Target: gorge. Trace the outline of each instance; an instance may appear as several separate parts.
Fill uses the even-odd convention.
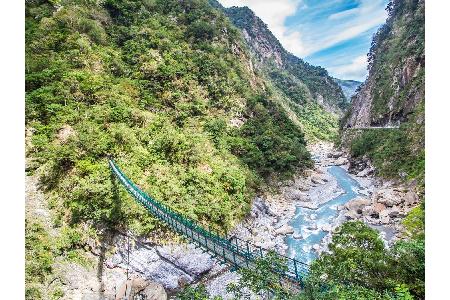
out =
[[[168,299],[245,298],[236,291],[259,300],[269,293],[280,293],[278,299],[394,299],[402,293],[422,300],[424,296],[424,102],[424,0],[393,0],[387,5],[388,19],[375,36],[369,54],[369,76],[356,90],[357,81],[349,83],[356,94],[352,96],[340,86],[346,83],[330,76],[324,68],[312,65],[286,51],[261,19],[247,7],[225,8],[215,0],[151,0],[59,1],[31,0],[26,2],[26,188],[26,299],[113,299],[131,283],[147,298]],[[185,217],[230,239],[237,237],[261,247],[309,263],[311,270],[303,293],[292,295],[282,289],[266,269],[235,271],[177,235],[135,201],[113,179],[107,164],[112,156],[139,188]],[[260,262],[264,266],[278,263],[275,259]],[[331,289],[322,289],[325,282]]]

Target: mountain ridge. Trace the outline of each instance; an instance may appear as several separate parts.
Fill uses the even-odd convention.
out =
[[[240,28],[246,41],[259,64],[268,68],[276,68],[287,73],[303,83],[307,88],[311,98],[329,112],[341,115],[347,107],[346,99],[339,85],[334,82],[331,76],[329,76],[327,70],[319,66],[314,66],[308,63],[284,49],[282,45],[272,33],[264,22],[249,8],[245,6],[239,7],[221,8],[232,21],[234,25]]]
[[[378,31],[374,37],[369,54],[369,74],[367,79],[361,86],[353,101],[350,112],[345,121],[345,127],[358,127],[381,126],[406,122],[424,98],[424,68],[425,64],[424,43],[424,0],[408,0],[403,2],[395,0],[387,8],[389,15],[387,21]]]

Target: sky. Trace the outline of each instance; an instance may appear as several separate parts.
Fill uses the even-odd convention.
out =
[[[387,15],[385,8],[389,0],[218,0],[224,7],[237,6],[247,6],[266,23],[271,31],[288,51],[314,65],[318,65],[327,69],[331,76],[342,79],[348,79],[364,81],[367,75],[367,53],[370,47],[373,35],[381,25],[385,22]]]

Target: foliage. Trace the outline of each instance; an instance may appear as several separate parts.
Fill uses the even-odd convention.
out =
[[[375,230],[370,228],[358,221],[344,223],[333,237],[332,242],[329,246],[330,252],[319,257],[311,266],[311,270],[307,279],[304,299],[408,299],[410,293],[417,299],[424,299],[424,291],[425,267],[424,260],[424,240],[398,241],[392,249],[385,249],[383,243]]]
[[[423,299],[425,295],[425,243],[423,239],[414,239],[409,241],[403,241],[397,242],[390,253],[392,257],[391,259],[392,277],[395,281],[408,289],[408,292],[418,299]]]
[[[235,48],[244,49],[242,38],[223,13],[209,5],[206,0],[184,1],[135,1],[125,0],[87,1],[61,0],[57,7],[45,1],[26,2],[26,126],[33,132],[27,154],[33,158],[35,168],[39,167],[43,185],[53,196],[59,219],[75,224],[86,222],[122,227],[127,226],[141,235],[162,226],[111,180],[106,157],[111,154],[127,175],[149,194],[190,218],[222,232],[226,231],[247,213],[257,183],[266,177],[288,177],[295,168],[307,167],[311,163],[302,132],[286,116],[281,107],[274,104],[271,94],[264,91],[260,85],[250,89],[252,75],[246,66],[250,56],[243,50],[236,54]],[[232,121],[244,115],[245,124],[239,128],[231,125]]]
[[[415,133],[411,134],[410,125],[407,123],[402,125],[399,129],[373,130],[369,129],[361,131],[363,132],[351,141],[351,154],[355,157],[360,157],[366,155],[371,159],[375,166],[379,175],[390,178],[398,178],[406,175],[408,179],[416,178],[423,184],[425,165],[425,154],[424,149],[420,147],[417,140],[420,139],[420,134]]]
[[[326,140],[333,141],[337,136],[338,120],[334,114],[328,112],[314,100],[308,87],[296,77],[288,72],[274,69],[269,72],[270,76],[274,83],[276,88],[281,91],[289,107],[296,115],[306,136],[311,140]]]
[[[193,287],[189,286],[176,295],[176,299],[179,300],[206,300],[210,299],[210,298],[204,285],[198,285],[200,286]],[[218,300],[221,299],[217,297],[213,300]]]
[[[412,295],[409,292],[409,290],[407,286],[403,284],[401,285],[397,285],[395,288],[396,295],[396,299],[401,300],[412,300],[414,299]]]
[[[237,283],[232,283],[227,286],[227,291],[231,292],[237,299],[250,299],[250,292],[263,297],[270,295],[271,299],[287,299],[293,296],[281,283],[281,274],[287,270],[286,262],[278,255],[274,252],[268,252],[265,257],[261,258],[255,260],[255,264],[251,269],[243,268],[238,271],[240,278]]]
[[[54,260],[52,249],[52,243],[49,235],[41,224],[36,222],[31,223],[26,220],[25,227],[25,257],[26,261],[25,266],[25,278],[26,282],[25,299],[42,299],[43,296],[40,285],[45,281],[47,275],[51,274]]]
[[[423,201],[420,205],[414,208],[410,211],[406,217],[402,222],[406,230],[406,234],[413,239],[425,239],[425,204]]]
[[[334,283],[351,284],[371,289],[382,289],[391,287],[386,281],[387,269],[387,257],[383,243],[375,230],[368,228],[363,222],[348,222],[343,224],[333,236],[332,243],[328,246],[332,254],[324,254],[315,262],[311,268],[311,277],[315,279],[325,275],[328,283]],[[311,286],[318,287],[322,284],[322,280],[316,282],[311,279],[310,282]]]
[[[250,119],[241,127],[239,136],[232,136],[230,139],[230,145],[232,153],[238,155],[244,162],[263,176],[267,176],[274,173],[292,173],[298,167],[302,168],[311,166],[311,161],[310,156],[305,147],[305,141],[302,133],[299,128],[290,121],[286,114],[278,107],[264,99],[260,99],[262,100],[249,103],[249,113],[253,113],[253,118]]]
[[[25,280],[26,284],[25,295],[26,299],[47,299],[48,296],[52,299],[58,299],[64,295],[58,286],[49,289],[47,282],[53,278],[55,262],[63,259],[64,262],[76,262],[82,265],[91,266],[92,262],[87,258],[82,250],[85,248],[86,240],[91,234],[90,230],[83,230],[78,227],[72,227],[64,226],[58,230],[59,234],[51,237],[44,225],[38,221],[34,220],[30,220],[27,218],[25,222]]]

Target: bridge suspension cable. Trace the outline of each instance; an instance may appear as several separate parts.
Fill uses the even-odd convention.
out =
[[[135,185],[121,170],[112,159],[109,159],[109,166],[112,172],[118,180],[135,200],[142,205],[154,216],[165,223],[170,228],[205,250],[213,257],[224,263],[231,265],[233,270],[240,268],[250,268],[255,267],[255,260],[263,257],[270,251],[261,247],[235,237],[228,239],[224,238],[217,234],[200,226],[195,222],[181,215],[162,203],[152,198]],[[309,269],[307,264],[291,258],[278,254],[286,263],[288,267],[284,270],[273,270],[291,283],[297,284],[303,287],[303,279],[307,274]]]

